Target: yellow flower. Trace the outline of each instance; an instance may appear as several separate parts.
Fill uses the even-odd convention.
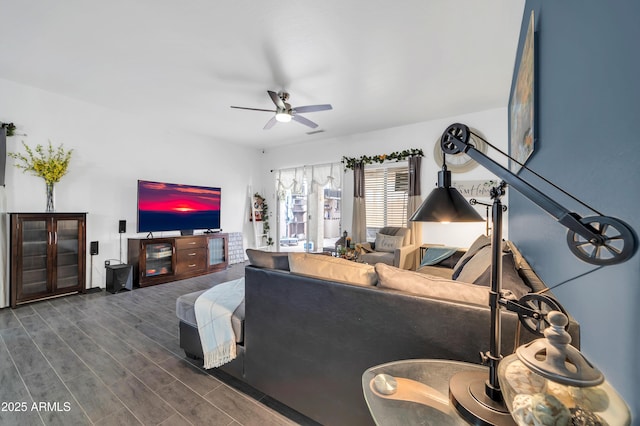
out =
[[[55,151],[50,141],[47,150],[41,145],[37,145],[35,149],[35,156],[32,149],[23,142],[22,143],[27,154],[26,156],[19,153],[10,153],[7,155],[19,161],[15,166],[21,169],[25,172],[30,172],[35,175],[43,178],[47,184],[58,183],[67,172],[73,149],[65,152],[62,144]]]

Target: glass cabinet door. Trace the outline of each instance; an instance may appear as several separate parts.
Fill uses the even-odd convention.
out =
[[[56,227],[53,236],[57,251],[56,260],[56,289],[65,288],[78,286],[80,281],[79,272],[79,239],[78,237],[80,225],[80,221],[75,219],[62,219],[56,221]]]
[[[220,238],[210,237],[208,240],[208,254],[209,252],[208,265],[209,267],[218,264],[222,263],[226,261],[225,256],[225,238]]]
[[[48,269],[48,251],[49,241],[51,237],[47,226],[48,222],[45,218],[35,220],[23,220],[20,235],[20,248],[22,252],[20,273],[22,278],[21,293],[26,296],[42,293],[49,291]]]
[[[10,213],[11,244],[10,301],[11,307],[48,297],[77,292],[84,292],[85,280],[85,236],[86,213]]]
[[[145,264],[145,276],[149,277],[161,275],[173,274],[173,244],[169,242],[163,242],[161,243],[146,243],[144,252],[146,253]]]

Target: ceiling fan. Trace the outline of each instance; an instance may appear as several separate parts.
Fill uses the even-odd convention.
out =
[[[275,116],[268,121],[264,127],[264,131],[271,128],[278,122],[289,122],[292,120],[300,123],[312,128],[318,127],[318,124],[298,114],[303,113],[331,110],[332,108],[331,104],[312,105],[297,107],[293,107],[287,102],[289,98],[289,93],[281,91],[277,93],[269,90],[267,92],[276,107],[276,110],[231,106],[231,108],[257,111],[274,112]]]

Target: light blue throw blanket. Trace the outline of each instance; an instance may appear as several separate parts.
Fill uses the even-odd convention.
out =
[[[244,298],[244,286],[245,282],[244,277],[239,279],[223,283],[213,287],[202,294],[195,300],[194,309],[204,356],[204,368],[206,369],[218,367],[236,358],[236,340],[231,323],[231,316]]]
[[[431,266],[437,264],[451,256],[458,250],[458,248],[452,247],[438,247],[428,247],[422,259],[420,266]]]

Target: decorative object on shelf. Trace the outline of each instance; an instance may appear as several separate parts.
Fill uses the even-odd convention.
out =
[[[457,123],[447,127],[441,138],[442,155],[453,155],[463,152],[504,181],[491,190],[492,206],[491,294],[496,296],[490,298],[491,324],[489,351],[482,355],[489,366],[489,381],[483,373],[460,373],[451,378],[449,391],[451,401],[461,415],[474,424],[512,424],[512,419],[504,402],[498,378],[498,368],[501,358],[501,324],[500,311],[503,307],[518,314],[523,326],[533,332],[539,333],[549,325],[551,311],[562,311],[561,305],[550,297],[539,294],[528,294],[516,301],[506,299],[501,293],[502,287],[502,219],[503,207],[501,199],[508,184],[552,216],[567,229],[567,241],[570,251],[582,261],[599,266],[611,265],[625,262],[635,254],[637,243],[634,231],[622,220],[605,216],[520,163],[520,167],[524,168],[539,179],[596,214],[585,218],[567,209],[528,182],[495,161],[469,143],[470,131],[466,125]],[[450,221],[455,219],[442,212],[464,210],[463,220],[475,217],[482,220],[475,210],[466,208],[459,201],[465,199],[455,189],[450,187],[450,174],[444,162],[438,185],[410,219],[417,221]],[[493,149],[505,156],[511,161],[517,161],[492,145],[484,141]],[[581,412],[580,416],[588,416],[587,412]],[[455,202],[455,209],[450,207]],[[532,401],[525,401],[530,406]],[[555,409],[550,405],[549,410]]]
[[[253,213],[250,217],[250,221],[254,221],[259,222],[263,220],[263,211],[265,199],[257,193],[255,193],[253,201],[253,210],[252,208]]]
[[[263,227],[263,237],[267,246],[272,246],[274,243],[274,241],[270,235],[269,214],[268,205],[265,198],[256,192],[254,195],[254,200],[255,218],[256,222],[258,221],[262,221]]]
[[[565,330],[568,320],[562,312],[553,311],[546,315],[551,326],[544,330],[545,337],[519,347],[515,353],[504,358],[500,363],[498,370],[499,380],[506,404],[517,424],[521,426],[527,426],[531,424],[550,425],[562,424],[599,425],[630,424],[630,412],[624,401],[613,388],[606,382],[602,373],[597,369],[576,349],[570,345],[571,337]]]
[[[6,130],[6,136],[12,136],[15,134],[16,126],[15,127],[14,123],[6,123],[0,122],[0,128],[1,128]]]
[[[42,145],[38,144],[33,151],[23,140],[22,144],[27,154],[26,156],[19,153],[8,153],[10,157],[15,159],[19,162],[15,166],[21,169],[25,172],[29,172],[44,179],[46,186],[46,196],[47,200],[46,207],[46,212],[54,212],[54,186],[67,172],[73,149],[65,151],[62,144],[54,149],[50,141],[46,150]]]
[[[367,156],[365,155],[358,158],[342,156],[342,163],[345,164],[345,169],[354,169],[355,164],[371,164],[376,163],[381,164],[387,161],[394,161],[396,162],[403,161],[410,157],[415,156],[423,157],[424,155],[422,149],[417,149],[413,148],[405,150],[393,152],[389,154],[385,154],[373,156]]]

